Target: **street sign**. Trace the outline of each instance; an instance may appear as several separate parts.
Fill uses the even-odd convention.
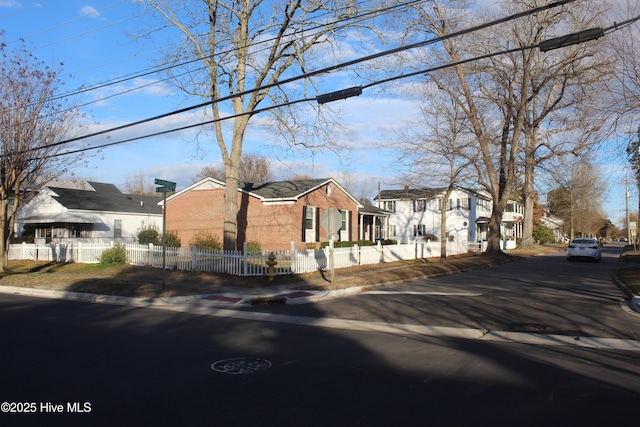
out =
[[[176,188],[176,183],[174,182],[159,179],[155,179],[153,184],[161,186],[155,189],[156,192],[161,193],[174,192]]]
[[[168,181],[160,179],[155,179],[154,184],[159,186],[154,190],[158,193],[163,193],[163,207],[162,212],[163,212],[162,235],[162,244],[163,248],[162,255],[162,266],[163,270],[162,279],[162,289],[165,290],[166,262],[166,219],[167,205],[166,201],[168,192],[175,192],[176,186],[175,182]]]
[[[333,208],[329,208],[322,213],[321,223],[323,228],[327,231],[328,235],[334,235],[339,231],[342,226],[342,215],[339,210]]]

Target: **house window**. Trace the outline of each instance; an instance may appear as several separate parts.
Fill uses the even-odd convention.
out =
[[[383,201],[382,205],[383,209],[384,209],[390,212],[396,212],[396,201]]]
[[[303,223],[302,242],[315,242],[319,240],[319,234],[318,219],[319,217],[318,212],[318,208],[311,206],[303,206]]]
[[[342,222],[341,227],[339,231],[339,240],[342,241],[348,241],[349,239],[349,230],[348,225],[349,215],[349,211],[345,210],[341,210],[340,212],[342,216]]]
[[[469,210],[470,208],[470,198],[458,198],[457,201],[457,210],[462,210],[460,209]]]
[[[418,225],[414,225],[414,236],[422,236],[426,235],[426,226],[423,224],[416,224]]]
[[[389,237],[396,236],[396,225],[389,225],[388,228],[388,235]]]
[[[419,199],[414,201],[414,212],[422,212],[426,211],[426,201],[422,199]]]
[[[114,221],[114,238],[121,238],[122,236],[122,221],[123,220],[117,219],[115,220]]]

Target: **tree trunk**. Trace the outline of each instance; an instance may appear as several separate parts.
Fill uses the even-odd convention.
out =
[[[523,233],[520,244],[521,247],[529,247],[534,244],[533,233],[533,220],[534,206],[536,201],[534,188],[535,172],[534,170],[535,164],[534,152],[527,147],[525,150],[525,171],[523,191],[524,201],[524,206]]]
[[[449,205],[448,201],[451,195],[452,191],[452,187],[448,187],[443,197],[441,212],[440,242],[440,249],[441,251],[440,258],[442,261],[446,260],[447,254],[447,208]]]
[[[5,197],[0,200],[0,225],[1,223],[0,232],[0,272],[4,272],[8,270],[8,252],[9,248],[8,223],[8,201]]]
[[[500,243],[500,227],[502,220],[502,209],[498,209],[496,204],[494,202],[494,207],[489,222],[489,231],[487,244],[487,248],[483,254],[490,255],[498,255],[503,253]]]

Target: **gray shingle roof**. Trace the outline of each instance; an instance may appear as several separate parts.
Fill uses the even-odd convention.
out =
[[[161,201],[160,197],[125,194],[120,191],[115,185],[111,184],[92,182],[88,182],[95,191],[55,187],[48,187],[58,195],[53,196],[60,204],[68,209],[77,210],[111,212],[136,213],[143,214],[162,214],[162,207],[156,204]]]
[[[285,199],[298,197],[331,180],[325,177],[324,179],[311,179],[291,181],[270,182],[262,184],[256,186],[250,183],[245,183],[243,189],[245,191],[253,193],[260,197],[267,199]]]

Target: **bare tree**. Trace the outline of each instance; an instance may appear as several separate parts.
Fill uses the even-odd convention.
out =
[[[240,181],[244,182],[248,182],[256,184],[262,184],[273,180],[273,173],[271,167],[271,160],[256,153],[246,153],[241,157],[239,171]],[[205,178],[210,177],[224,181],[225,174],[223,170],[214,165],[210,165],[204,167],[192,181],[197,182]]]
[[[569,167],[563,168],[568,174],[555,174],[556,181],[558,186],[547,195],[547,200],[550,212],[559,217],[569,225],[571,238],[577,234],[584,236],[595,236],[600,232],[603,223],[607,222],[602,210],[602,204],[606,190],[606,183],[603,179],[603,174],[593,165],[586,161],[582,160]]]
[[[129,175],[125,177],[124,192],[128,194],[147,195],[156,196],[156,195],[161,196],[160,194],[156,193],[154,185],[150,183],[147,177],[143,172],[139,172],[133,175]]]
[[[163,62],[177,63],[196,57],[199,61],[199,67],[192,66],[186,73],[174,71],[174,83],[187,94],[211,100],[211,111],[214,121],[213,130],[224,164],[226,187],[224,213],[223,247],[232,250],[237,244],[237,218],[238,210],[237,189],[239,184],[243,143],[249,121],[260,109],[277,105],[288,105],[272,111],[277,129],[298,142],[304,128],[300,115],[291,115],[288,95],[283,87],[277,86],[277,82],[296,67],[304,73],[308,69],[307,60],[318,44],[331,41],[336,32],[344,30],[356,13],[359,4],[354,0],[272,0],[194,0],[177,2],[166,0],[145,0],[171,27],[180,31],[182,39],[168,50]],[[221,121],[226,114],[220,102],[222,98],[230,99],[224,103],[231,109],[233,126],[229,133],[224,129]]]
[[[606,87],[606,82],[613,77],[611,62],[609,58],[602,55],[601,43],[595,41],[548,52],[535,52],[530,61],[504,60],[492,60],[492,66],[506,75],[521,73],[521,66],[527,64],[532,68],[528,72],[529,80],[525,117],[523,127],[524,143],[522,152],[524,176],[523,199],[525,210],[521,246],[533,245],[534,207],[536,202],[535,173],[538,167],[553,158],[570,155],[582,156],[594,147],[604,136],[606,117],[598,112],[594,105],[600,101],[599,95]],[[595,18],[600,16],[602,4],[578,4],[572,5],[570,11],[546,10],[518,21],[506,35],[521,46],[533,46],[548,38],[596,26]],[[510,12],[520,12],[529,8],[543,5],[542,1],[511,0],[506,9]]]
[[[467,118],[458,104],[445,92],[438,90],[430,91],[426,90],[421,108],[421,122],[417,123],[413,130],[402,132],[399,141],[393,143],[400,155],[395,163],[404,171],[404,182],[412,182],[422,186],[427,179],[431,186],[441,186],[444,190],[443,201],[440,216],[440,229],[441,259],[446,259],[447,225],[447,215],[446,202],[450,197],[455,187],[466,183],[475,176],[472,166],[476,162],[477,152],[474,139],[470,136]]]
[[[16,214],[24,200],[36,191],[52,177],[64,174],[75,159],[56,157],[62,148],[54,144],[69,136],[74,116],[55,96],[61,84],[57,71],[49,67],[23,49],[11,53],[3,42],[0,46],[0,125],[0,271],[5,271],[8,267],[8,249],[15,225]]]
[[[433,48],[429,53],[430,60],[454,64],[446,71],[431,74],[427,77],[441,90],[447,92],[465,114],[481,155],[476,165],[480,182],[492,196],[492,215],[490,219],[487,253],[500,253],[500,227],[503,212],[509,200],[519,162],[523,141],[531,142],[529,160],[535,159],[537,146],[541,145],[536,131],[553,110],[566,101],[556,93],[567,87],[567,71],[586,55],[578,55],[556,74],[545,75],[552,64],[541,61],[540,52],[532,48],[549,34],[564,35],[574,22],[570,20],[573,4],[567,8],[557,7],[548,12],[540,12],[528,18],[517,20],[505,30],[493,28],[489,31],[477,31],[473,35],[443,40],[441,48]],[[426,30],[440,37],[448,36],[480,19],[464,0],[435,0],[433,7],[416,7],[410,30]],[[518,9],[529,9],[549,3],[536,0],[524,2],[518,0],[507,3]],[[533,173],[525,191],[532,197]],[[485,56],[484,60],[471,60]]]

